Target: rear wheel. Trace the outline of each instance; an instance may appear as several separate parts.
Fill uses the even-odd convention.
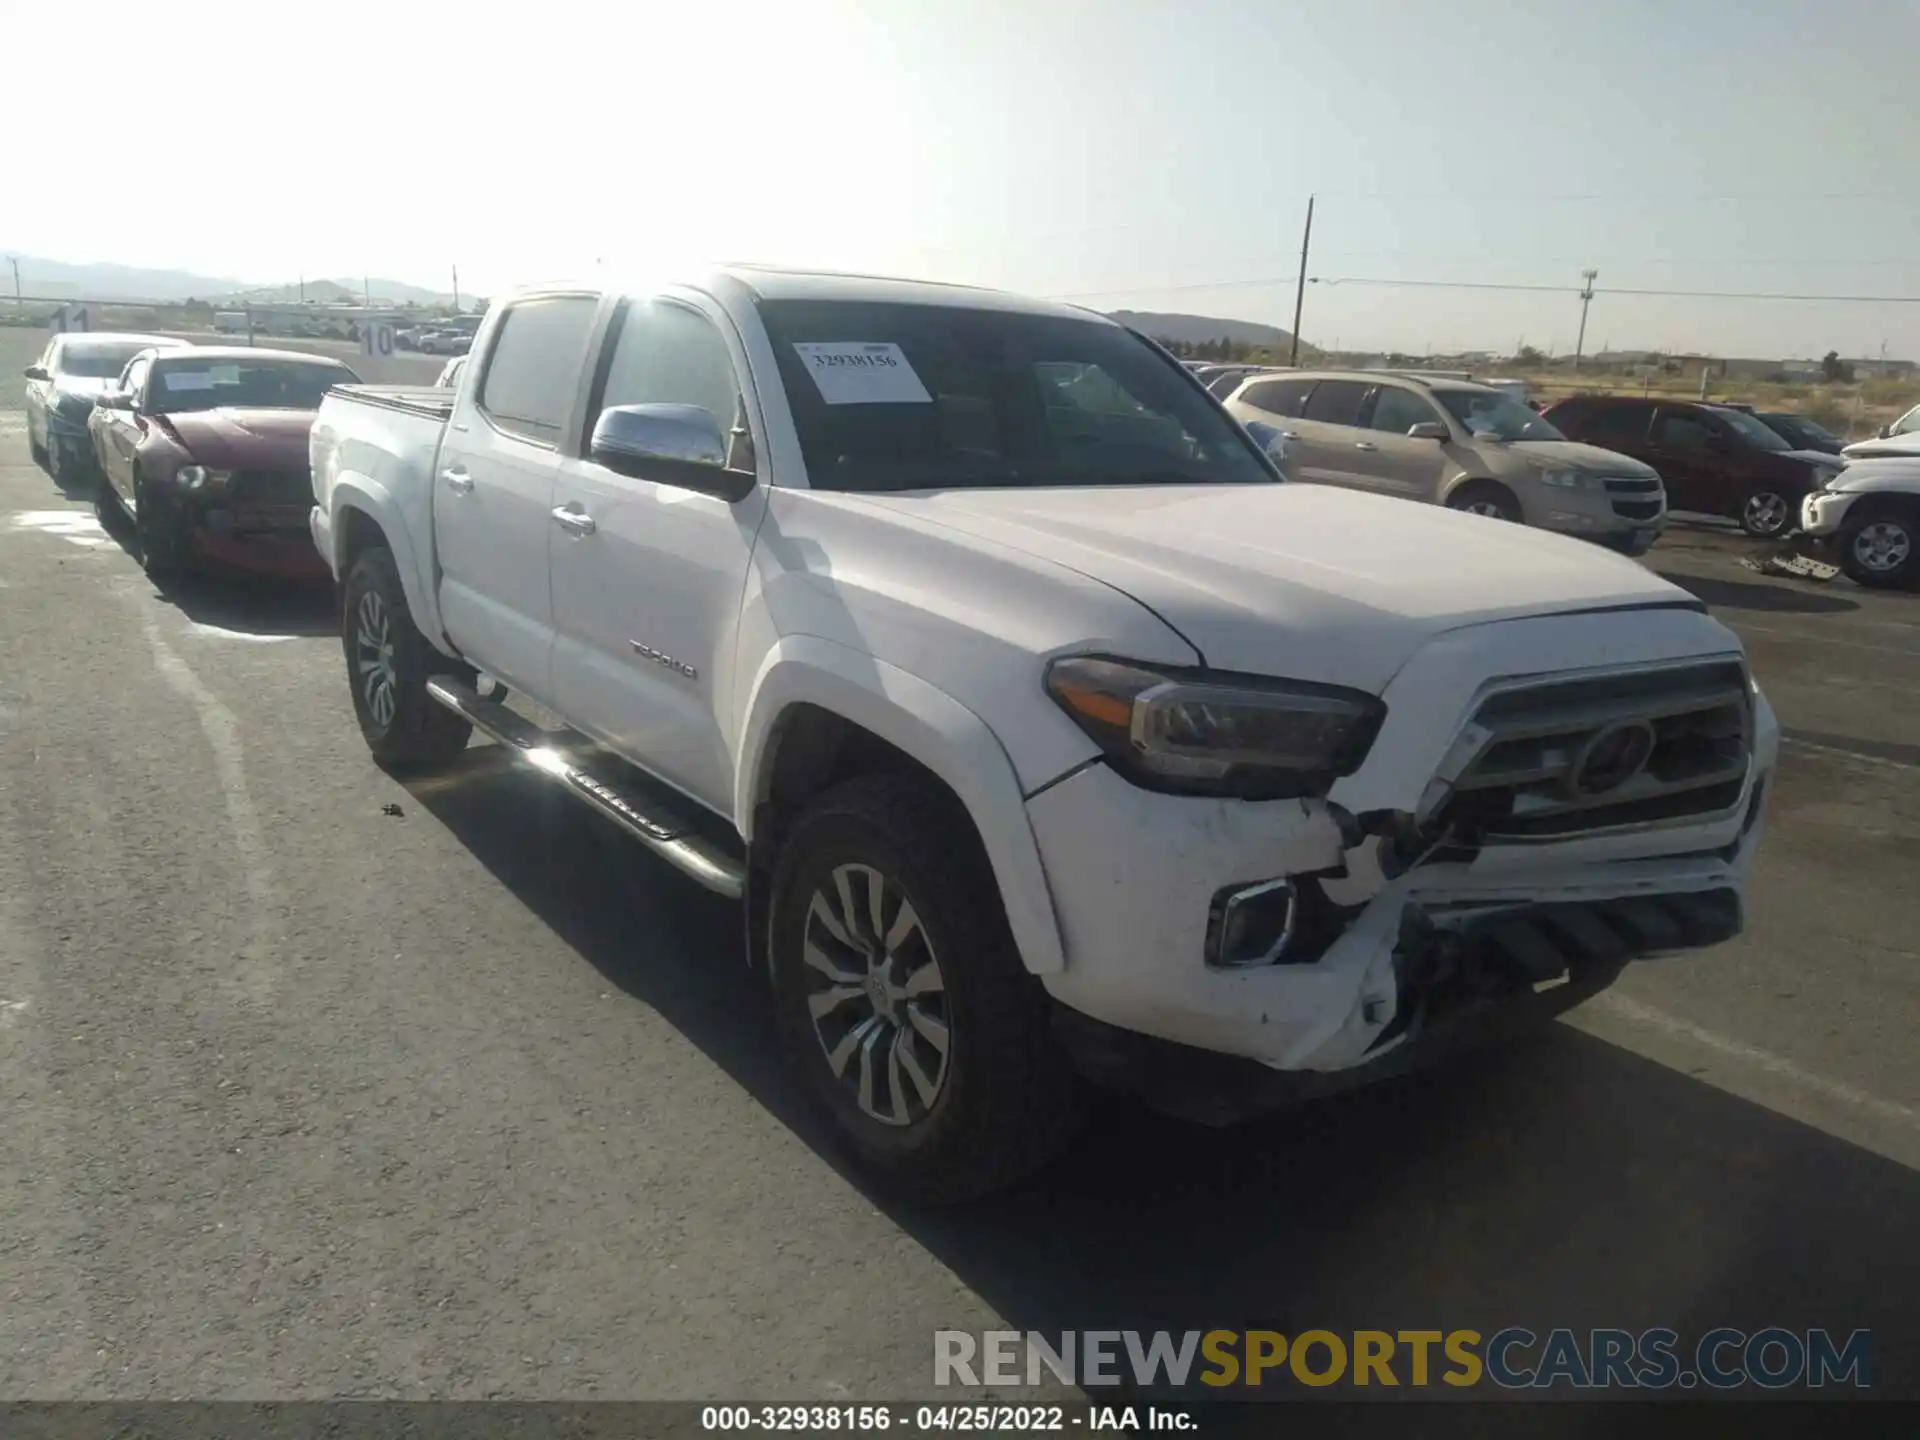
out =
[[[364,549],[347,575],[342,598],[342,642],[356,717],[371,752],[379,763],[393,769],[422,769],[446,763],[466,748],[472,726],[428,696],[426,684],[435,673],[470,679],[472,674],[439,654],[413,622],[394,557],[383,545]]]
[[[1475,480],[1459,487],[1446,499],[1448,508],[1467,513],[1519,523],[1523,516],[1517,498],[1505,486],[1491,480]]]
[[[1838,539],[1839,558],[1844,572],[1857,583],[1874,588],[1911,587],[1920,582],[1920,524],[1915,523],[1920,504],[1897,508],[1883,504],[1856,519],[1850,516]]]
[[[1738,519],[1744,531],[1751,536],[1764,539],[1780,538],[1790,530],[1799,505],[1799,496],[1773,487],[1761,487],[1750,491],[1744,499]]]
[[[875,1177],[924,1201],[957,1202],[1009,1185],[1050,1158],[1072,1133],[1080,1110],[1081,1084],[1051,1039],[1044,995],[1019,958],[990,869],[963,812],[929,785],[892,774],[856,779],[819,797],[802,812],[785,837],[773,875],[767,936],[776,1019],[787,1058],[843,1143]]]

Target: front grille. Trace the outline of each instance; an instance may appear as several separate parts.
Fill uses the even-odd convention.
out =
[[[1652,477],[1607,477],[1604,482],[1606,490],[1612,495],[1648,495],[1657,493],[1661,488],[1660,479]]]
[[[1625,674],[1534,683],[1497,692],[1482,703],[1467,731],[1473,750],[1435,814],[1457,840],[1487,842],[1559,839],[1609,828],[1675,822],[1726,812],[1738,804],[1746,778],[1751,746],[1751,693],[1743,663],[1729,660]]]
[[[1623,518],[1638,520],[1650,520],[1658,517],[1663,509],[1662,501],[1658,499],[1644,500],[1630,500],[1617,498],[1612,501],[1612,507],[1615,513]]]
[[[289,506],[309,507],[313,499],[310,471],[304,470],[241,470],[233,472],[228,483],[229,502],[233,507],[250,509]]]

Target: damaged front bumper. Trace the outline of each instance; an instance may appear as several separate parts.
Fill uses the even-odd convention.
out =
[[[1391,961],[1395,992],[1395,1023],[1378,1032],[1358,1061],[1342,1069],[1281,1070],[1246,1058],[1169,1041],[1102,1022],[1062,1004],[1053,1011],[1053,1032],[1082,1075],[1103,1089],[1135,1096],[1155,1109],[1199,1124],[1224,1125],[1413,1072],[1537,1028],[1611,986],[1634,955],[1657,943],[1668,950],[1714,944],[1737,935],[1743,922],[1738,891],[1725,889],[1619,900],[1527,907],[1454,930],[1440,929],[1417,903],[1404,903]]]
[[[1357,1084],[1422,1063],[1484,1035],[1536,1024],[1607,986],[1629,960],[1714,945],[1739,933],[1749,872],[1764,831],[1765,798],[1778,751],[1778,725],[1763,695],[1753,690],[1737,778],[1696,789],[1692,810],[1625,805],[1593,829],[1515,828],[1497,839],[1443,843],[1420,829],[1426,794],[1476,742],[1458,717],[1483,714],[1476,668],[1440,651],[1413,673],[1366,766],[1326,800],[1243,802],[1163,795],[1135,788],[1106,765],[1093,765],[1039,792],[1027,807],[1060,921],[1066,967],[1041,979],[1058,1008],[1062,1040],[1088,1073],[1109,1084],[1152,1093],[1170,1067],[1239,1077],[1224,1088],[1253,1107]],[[1266,894],[1283,881],[1298,902],[1284,920],[1249,927],[1264,940],[1285,931],[1268,956],[1224,945],[1223,898]],[[1706,617],[1677,614],[1635,619],[1680,634]],[[1211,1057],[1194,1065],[1169,1061],[1192,1051]]]

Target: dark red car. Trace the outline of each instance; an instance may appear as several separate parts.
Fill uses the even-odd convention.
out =
[[[131,360],[115,388],[99,398],[88,425],[102,478],[96,502],[105,521],[116,508],[133,516],[143,565],[155,579],[167,579],[198,563],[292,579],[324,579],[330,573],[312,543],[308,520],[313,501],[307,439],[322,396],[335,385],[358,383],[359,377],[345,365],[322,356],[249,348],[198,348],[146,352]]]

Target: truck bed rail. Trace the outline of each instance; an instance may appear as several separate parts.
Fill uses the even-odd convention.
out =
[[[337,394],[357,402],[445,421],[450,418],[454,405],[454,391],[450,388],[434,386],[400,386],[360,384],[335,386],[329,394]]]

